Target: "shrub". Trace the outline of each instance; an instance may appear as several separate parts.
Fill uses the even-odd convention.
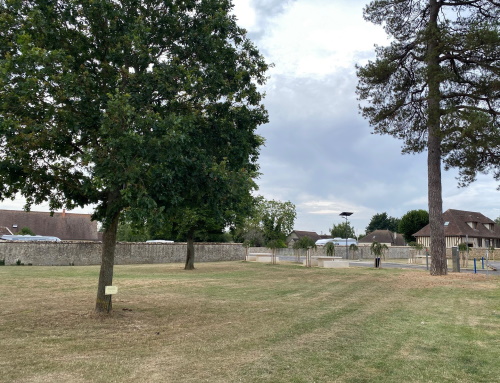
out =
[[[23,227],[17,234],[22,235],[35,235],[35,234],[31,229],[27,227]]]

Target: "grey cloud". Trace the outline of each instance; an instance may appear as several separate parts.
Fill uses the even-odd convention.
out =
[[[260,162],[263,175],[259,182],[263,190],[282,195],[284,199],[297,200],[300,194],[309,194],[325,201],[331,196],[362,206],[388,212],[409,211],[407,204],[409,199],[417,199],[426,193],[425,156],[402,156],[400,152],[401,143],[391,137],[373,135],[367,122],[359,115],[354,94],[355,79],[348,73],[339,73],[325,78],[293,78],[285,76],[276,76],[270,85],[265,103],[270,113],[270,123],[258,130],[266,139],[266,145],[263,149]],[[278,184],[279,190],[271,189]],[[318,216],[310,219],[320,220]]]
[[[281,14],[285,11],[287,7],[296,2],[298,0],[253,0],[251,3],[256,13],[256,22],[257,24],[248,35],[252,40],[257,41],[265,35],[272,26],[273,21]]]

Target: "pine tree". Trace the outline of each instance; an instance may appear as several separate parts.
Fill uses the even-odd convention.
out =
[[[391,45],[376,48],[377,59],[358,69],[359,84],[357,89],[359,100],[368,102],[361,105],[362,112],[377,133],[391,135],[404,141],[403,152],[409,153],[427,150],[428,162],[428,199],[431,236],[431,275],[443,275],[447,273],[442,205],[441,166],[460,166],[465,182],[473,180],[476,172],[490,169],[498,161],[500,98],[500,2],[493,0],[379,0],[371,2],[364,10],[365,20],[382,25],[392,40]],[[470,150],[463,142],[464,137],[480,137],[477,141],[469,140],[469,144],[478,146]],[[474,149],[485,152],[496,150],[496,154],[474,157]],[[492,141],[485,140],[491,133]]]

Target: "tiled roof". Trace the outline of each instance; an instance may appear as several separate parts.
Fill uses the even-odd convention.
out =
[[[295,234],[299,239],[306,236],[311,238],[312,240],[317,241],[317,240],[322,238],[323,236],[318,235],[316,232],[306,231],[299,231],[295,230],[291,233],[295,233]],[[326,237],[329,238],[329,237],[330,236]]]
[[[24,227],[30,228],[35,234],[39,235],[56,236],[63,240],[98,240],[97,227],[97,221],[91,221],[91,214],[80,214],[61,212],[63,213],[55,213],[51,217],[49,212],[24,211],[6,210],[0,210],[0,226],[4,226],[8,228],[15,234]]]
[[[404,246],[405,242],[403,236],[400,234],[392,232],[388,230],[375,230],[359,240],[358,243],[371,243],[375,242],[384,243],[389,243],[395,246]]]
[[[460,210],[449,209],[443,213],[443,220],[445,223],[445,237],[453,237],[468,236],[477,238],[500,239],[500,227],[492,220],[480,213]],[[430,225],[427,225],[412,236],[419,237],[430,237]],[[471,227],[466,222],[473,222],[477,223],[476,229]],[[484,224],[493,224],[493,230],[489,230]]]

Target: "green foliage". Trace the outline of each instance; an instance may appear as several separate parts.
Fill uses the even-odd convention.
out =
[[[500,119],[500,56],[498,48],[500,44],[500,7],[497,1],[376,0],[370,2],[363,12],[367,21],[383,26],[389,37],[390,45],[376,47],[376,60],[356,69],[359,80],[357,90],[363,115],[378,134],[388,134],[403,141],[403,152],[412,154],[427,150],[429,207],[431,227],[431,275],[446,275],[446,246],[442,221],[442,195],[441,170],[443,161],[446,168],[459,167],[462,186],[472,182],[478,172],[492,171],[495,178],[500,180]]]
[[[266,200],[262,198],[259,202],[258,207],[261,218],[261,225],[266,241],[277,240],[285,241],[287,236],[292,232],[296,215],[295,205],[289,201],[284,202],[273,200]]]
[[[265,245],[265,240],[263,231],[257,227],[243,228],[233,228],[233,236],[236,242],[241,242],[250,244],[250,246],[261,247]]]
[[[5,259],[0,259],[0,266],[5,266]]]
[[[24,227],[17,233],[20,235],[35,235],[35,233],[28,227]]]
[[[421,251],[424,247],[422,244],[415,241],[411,241],[413,242],[408,242],[408,246],[409,246],[417,250]]]
[[[353,226],[348,222],[342,222],[338,224],[334,224],[332,228],[329,229],[330,232],[332,237],[349,238],[355,238],[355,231]]]
[[[335,254],[335,247],[334,243],[330,242],[329,242],[325,245],[324,249],[327,256],[332,256],[332,258]]]
[[[180,217],[182,209],[190,209],[189,217],[210,217],[222,227],[235,208],[232,203],[225,204],[223,196],[234,186],[249,189],[247,180],[256,174],[258,153],[262,140],[254,131],[268,119],[258,87],[265,83],[267,64],[241,28],[237,26],[230,0],[188,0],[180,2],[160,2],[153,0],[34,1],[0,1],[0,152],[0,199],[23,195],[28,209],[32,204],[48,201],[51,209],[65,208],[95,204],[94,218],[104,223],[102,274],[100,272],[97,306],[102,311],[105,281],[111,283],[115,235],[119,214],[129,208],[130,220],[137,222],[146,222],[154,209],[155,214]]]
[[[500,126],[496,118],[492,118],[489,114],[482,111],[469,111],[461,114],[463,120],[458,123],[460,132],[454,135],[460,138],[452,138],[446,137],[443,144],[443,151],[446,155],[445,160],[445,169],[447,170],[453,167],[460,169],[460,185],[465,186],[476,180],[477,173],[486,173],[490,172],[496,180],[500,181]],[[447,124],[454,125],[456,121],[447,121]]]
[[[256,246],[261,246],[270,241],[279,240],[284,243],[287,237],[293,230],[296,213],[295,205],[289,201],[284,202],[273,200],[266,200],[263,196],[259,196],[254,199],[252,207],[247,218],[237,223],[232,229],[232,233],[235,241],[243,242],[245,240],[249,240]]]
[[[296,249],[304,249],[315,248],[317,247],[314,240],[307,236],[303,236],[297,241],[293,244],[293,248]]]
[[[359,249],[359,248],[356,244],[352,243],[349,247],[349,251],[353,253],[353,256]]]
[[[242,172],[254,173],[261,139],[254,133],[257,126],[267,121],[267,114],[260,102],[262,98],[256,87],[265,82],[266,63],[230,14],[231,3],[216,1],[186,1],[173,7],[156,6],[156,1],[144,0],[140,8],[134,0],[123,0],[114,5],[105,0],[59,2],[54,7],[38,1],[2,2],[2,33],[0,37],[0,87],[1,91],[0,128],[2,159],[0,163],[1,197],[11,197],[19,193],[27,198],[27,205],[48,200],[51,208],[82,206],[91,203],[96,204],[95,217],[108,226],[110,218],[126,207],[147,211],[158,206],[171,206],[213,186],[214,169],[226,161]]]
[[[468,248],[468,244],[466,243],[461,243],[459,244],[458,245],[458,249],[460,253],[462,253],[467,252]]]
[[[283,240],[277,239],[273,239],[275,240],[268,241],[265,246],[271,249],[283,248],[287,248],[286,244]]]
[[[399,220],[400,219],[388,216],[386,212],[378,213],[373,216],[370,221],[366,229],[367,234],[373,231],[378,230],[389,230],[393,232],[397,232],[398,230]]]
[[[24,266],[24,263],[19,259],[16,260],[16,265],[19,266]]]
[[[500,216],[495,219],[495,224],[499,226],[500,226]]]
[[[128,242],[143,242],[149,239],[151,239],[148,234],[145,227],[138,228],[134,226],[130,223],[122,220],[118,226],[117,235],[117,241]]]
[[[429,223],[429,215],[427,211],[421,209],[419,210],[412,210],[407,212],[400,220],[398,228],[398,233],[402,234],[407,242],[416,242],[416,238],[412,236]]]
[[[425,0],[376,0],[369,3],[364,12],[365,19],[375,24],[384,25],[384,29],[391,38],[391,45],[376,48],[377,59],[358,69],[359,84],[357,92],[361,100],[369,101],[361,108],[364,116],[368,118],[376,133],[388,134],[404,140],[404,152],[421,152],[427,145],[429,120],[435,121],[434,116],[430,116],[427,101],[431,91],[440,111],[437,122],[442,136],[439,138],[446,167],[458,167],[465,183],[473,181],[476,173],[491,170],[496,178],[500,177],[499,166],[500,134],[498,116],[500,109],[500,93],[499,80],[500,56],[497,49],[500,44],[500,29],[497,22],[500,17],[500,7],[493,1],[467,2],[433,2],[431,13],[429,2]],[[438,92],[434,93],[434,87],[438,87]]]
[[[370,249],[371,253],[378,257],[384,256],[385,258],[385,253],[388,249],[388,247],[386,244],[382,244],[376,241],[375,241],[371,243]]]

